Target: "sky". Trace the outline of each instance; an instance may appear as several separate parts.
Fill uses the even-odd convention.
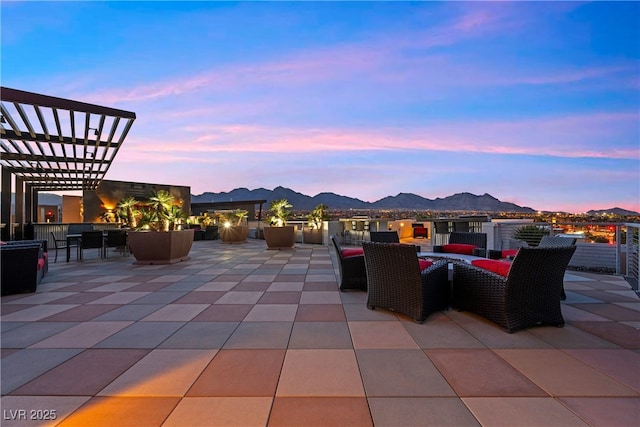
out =
[[[136,112],[137,118],[105,179],[191,186],[191,194],[283,186],[308,195],[331,192],[371,202],[400,193],[413,193],[431,199],[463,192],[484,194],[538,210],[574,212],[619,207],[640,212],[640,2],[211,2],[125,2],[38,2],[0,1],[2,86]]]

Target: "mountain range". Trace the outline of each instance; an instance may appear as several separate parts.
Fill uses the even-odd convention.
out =
[[[428,199],[412,193],[400,193],[395,196],[388,196],[374,202],[368,202],[358,199],[327,192],[320,193],[312,197],[280,186],[270,190],[260,188],[253,190],[245,188],[238,188],[231,191],[218,193],[206,192],[200,195],[192,195],[191,202],[196,203],[217,202],[249,200],[267,200],[267,204],[273,200],[285,198],[298,210],[310,210],[321,203],[327,205],[331,210],[352,209],[391,209],[414,210],[449,211],[498,212],[508,212],[531,213],[535,212],[532,208],[519,206],[513,203],[503,202],[486,193],[480,196],[469,193],[459,193],[444,198]]]

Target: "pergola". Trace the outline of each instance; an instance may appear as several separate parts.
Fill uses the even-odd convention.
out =
[[[15,177],[16,224],[37,221],[37,195],[40,191],[92,190],[96,188],[104,177],[126,137],[136,117],[135,113],[107,107],[8,88],[0,87],[1,108],[0,127],[0,166],[2,170],[1,213],[2,239],[11,239],[11,201],[12,181]]]

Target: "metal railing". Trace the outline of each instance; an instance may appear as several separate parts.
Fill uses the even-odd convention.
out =
[[[639,241],[640,231],[640,224],[632,223],[625,224],[626,228],[626,273],[625,277],[634,291],[639,292],[639,259],[640,245]]]

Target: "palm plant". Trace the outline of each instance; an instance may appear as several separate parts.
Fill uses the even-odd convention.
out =
[[[326,210],[327,212],[328,208],[325,204],[320,204],[311,211],[308,216],[308,226],[312,229],[316,229],[318,230],[322,228],[323,222],[327,217]]]
[[[270,204],[270,223],[272,226],[281,227],[285,226],[286,222],[289,218],[291,214],[290,210],[293,206],[285,199],[279,199],[273,200]]]
[[[134,229],[137,228],[137,219],[136,217],[139,213],[136,206],[139,202],[133,197],[127,197],[119,202],[117,205],[118,215],[120,217],[125,217],[130,228]]]
[[[176,205],[172,205],[169,209],[166,215],[166,219],[168,223],[168,229],[165,231],[171,230],[176,230],[176,225],[180,223],[181,221],[186,220],[187,217],[182,210],[180,206]]]

